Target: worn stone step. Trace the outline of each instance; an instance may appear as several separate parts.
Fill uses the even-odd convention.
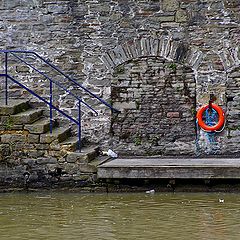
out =
[[[30,133],[39,134],[45,133],[49,131],[50,129],[50,119],[44,118],[42,118],[38,120],[31,124],[26,124],[24,127],[24,129],[29,131]],[[56,127],[58,125],[56,120],[53,120],[53,127]]]
[[[81,152],[73,152],[68,154],[66,160],[67,162],[72,163],[78,162],[79,163],[83,163],[85,164],[90,162],[95,159],[98,155],[99,151],[99,147],[97,146],[89,146],[87,147],[83,147],[81,150]]]
[[[69,138],[64,141],[60,143],[62,149],[64,149],[66,151],[73,151],[77,150],[79,141],[78,137],[71,137]]]
[[[50,143],[57,139],[58,143],[62,142],[67,139],[67,138],[71,136],[71,127],[58,127],[54,129],[53,128],[52,135],[50,132],[46,133],[40,135],[40,143]]]
[[[28,100],[21,100],[9,99],[8,101],[8,105],[5,105],[5,101],[4,99],[0,99],[0,105],[1,103],[0,110],[0,114],[1,116],[6,115],[11,115],[19,113],[23,111],[25,111],[30,108],[30,106]]]
[[[72,136],[74,137],[71,137],[60,143],[62,149],[66,150],[67,151],[74,151],[78,150],[78,146],[79,140],[77,136]],[[83,147],[86,143],[86,139],[84,138],[82,139],[81,140],[81,147]]]
[[[30,124],[38,120],[42,115],[42,110],[40,109],[28,109],[27,111],[21,112],[17,114],[11,116],[12,120],[14,124]]]

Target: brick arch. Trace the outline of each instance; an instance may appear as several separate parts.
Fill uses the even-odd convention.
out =
[[[222,72],[224,71],[226,67],[224,66],[224,62],[220,55],[215,51],[211,50],[207,52],[202,59],[202,60],[198,67],[198,71],[202,72],[206,72],[208,73],[210,71]]]
[[[126,42],[105,53],[101,58],[102,61],[110,72],[113,72],[115,68],[124,63],[132,60],[144,57],[160,57],[165,59],[168,61],[176,61],[188,66],[196,71],[204,56],[203,52],[196,48],[190,48],[185,44],[179,41],[173,40],[170,35],[163,35],[158,38],[147,37],[149,38],[136,38],[131,41]]]

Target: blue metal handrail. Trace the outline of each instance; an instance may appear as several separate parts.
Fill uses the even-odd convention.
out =
[[[72,96],[78,100],[79,100],[90,109],[94,112],[95,112],[96,116],[97,115],[99,114],[88,104],[82,100],[76,95],[66,88],[56,81],[53,80],[47,75],[41,71],[39,70],[31,64],[30,64],[15,54],[14,53],[10,53],[26,65],[30,67],[40,74],[44,76],[46,78],[51,82],[55,84],[59,87],[63,89],[64,91],[68,93]]]
[[[80,84],[75,80],[71,78],[71,77],[67,75],[56,66],[45,59],[35,52],[34,51],[18,50],[0,50],[0,52],[5,53],[21,53],[32,54],[34,55],[48,65],[53,69],[60,73],[62,75],[73,83],[77,86],[82,89],[94,98],[95,98],[114,112],[118,112],[120,111],[114,108],[109,104],[105,101]]]
[[[46,74],[35,67],[20,57],[16,55],[18,53],[33,54],[45,63],[65,77],[73,83],[98,100],[106,106],[111,109],[112,112],[119,112],[119,111],[87,89],[68,76],[64,73],[58,68],[54,65],[50,63],[33,51],[13,50],[0,50],[0,53],[5,53],[5,73],[0,75],[0,77],[5,77],[5,100],[6,106],[8,103],[8,79],[9,79],[42,101],[47,104],[50,108],[50,133],[52,133],[53,125],[53,109],[57,111],[71,121],[78,125],[78,148],[81,152],[81,103],[83,104],[97,115],[98,115],[97,111],[79,97],[63,86],[58,82],[52,79]],[[8,74],[8,55],[10,54],[12,55],[23,63],[31,68],[43,76],[51,82],[49,87],[50,92],[49,97],[50,101],[48,101],[29,88],[24,85]],[[53,105],[53,93],[52,89],[53,87],[53,83],[75,98],[78,102],[78,120],[75,119],[67,114],[57,107]]]

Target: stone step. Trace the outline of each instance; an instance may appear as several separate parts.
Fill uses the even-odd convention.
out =
[[[40,135],[40,143],[50,143],[57,139],[58,143],[62,142],[71,136],[71,127],[58,127],[54,129],[53,128],[52,134],[49,132],[45,133]]]
[[[24,127],[24,129],[29,131],[31,133],[38,134],[42,134],[47,132],[50,131],[50,119],[44,118],[42,118],[38,120],[31,124],[26,124]],[[56,127],[58,124],[56,120],[53,120],[53,127]]]
[[[86,146],[88,147],[83,147],[81,150],[81,152],[73,152],[68,154],[66,160],[66,161],[70,163],[77,163],[75,162],[82,164],[86,164],[90,162],[95,159],[98,155],[99,151],[99,147],[97,146]]]
[[[74,137],[76,136],[72,137],[71,137],[60,143],[62,149],[64,149],[66,151],[76,151],[78,147],[79,140],[78,137]]]
[[[9,105],[5,105],[5,101],[2,99],[0,99],[0,105],[1,103],[0,110],[0,115],[2,116],[7,115],[11,115],[19,113],[23,111],[25,111],[30,108],[28,100],[17,100],[9,99],[8,104]]]
[[[78,150],[78,144],[79,140],[77,136],[73,136],[71,137],[70,137],[64,141],[60,143],[62,149],[66,151],[74,151]],[[81,140],[81,148],[83,148],[86,144],[86,140],[87,139],[83,138]]]
[[[17,125],[24,124],[30,124],[38,120],[42,115],[42,110],[36,109],[28,109],[27,111],[21,112],[17,114],[13,115],[11,115],[12,120],[14,124],[19,124]]]

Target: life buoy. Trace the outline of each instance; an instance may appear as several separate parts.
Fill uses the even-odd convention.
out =
[[[210,126],[206,124],[203,120],[203,114],[209,107],[209,105],[206,105],[200,108],[197,113],[196,117],[198,122],[198,124],[202,129],[206,131],[210,131],[211,132],[220,130],[223,126],[225,122],[225,118],[224,113],[222,109],[222,108],[217,105],[212,103],[212,107],[218,114],[218,121],[214,126]]]

